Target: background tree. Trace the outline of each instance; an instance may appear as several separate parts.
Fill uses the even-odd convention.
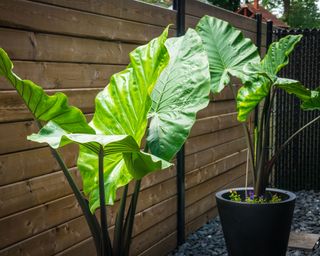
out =
[[[273,12],[277,12],[281,11],[281,19],[287,23],[290,27],[295,28],[320,28],[320,13],[316,1],[312,0],[263,0],[262,3],[267,9]]]

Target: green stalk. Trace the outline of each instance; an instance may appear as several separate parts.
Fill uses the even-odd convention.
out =
[[[288,143],[289,143],[298,135],[305,129],[315,122],[319,120],[320,119],[320,115],[314,119],[306,124],[302,127],[299,129],[293,134],[282,144],[273,157],[272,157],[268,163],[267,168],[266,168],[268,173],[270,173],[272,169],[273,166],[283,150],[284,150]]]
[[[259,167],[261,160],[262,162],[263,155],[263,151],[264,145],[263,140],[265,131],[266,123],[267,108],[266,104],[264,104],[260,119],[258,123],[257,130],[256,145],[256,157],[257,175],[257,179],[259,176]]]
[[[268,169],[266,168],[267,160],[267,153],[265,145],[268,138],[269,137],[270,125],[271,110],[275,96],[277,90],[273,90],[272,93],[270,101],[266,109],[264,105],[264,108],[265,112],[263,117],[264,127],[265,127],[263,133],[264,135],[262,139],[261,146],[261,151],[260,158],[258,162],[257,175],[257,181],[255,185],[254,190],[255,195],[259,196],[264,194],[267,186],[268,185],[269,173]]]
[[[136,180],[134,191],[131,200],[128,212],[126,218],[124,226],[124,239],[122,248],[121,256],[128,256],[129,254],[130,247],[132,235],[134,220],[138,198],[140,190],[141,182],[141,178],[140,180]],[[147,143],[144,149],[144,152],[148,152],[149,150],[148,144]]]
[[[102,244],[102,248],[103,256],[109,255],[111,256],[112,254],[112,250],[111,243],[108,232],[107,220],[106,209],[105,204],[106,206],[105,199],[104,176],[104,151],[102,146],[100,146],[99,155],[98,162],[99,160],[99,189],[100,209],[100,218],[101,226]]]
[[[247,123],[240,122],[243,128],[245,136],[246,142],[249,152],[250,161],[253,175],[253,179],[255,182],[256,178],[256,169],[254,163],[254,152],[253,145],[249,130],[247,124]],[[230,86],[235,100],[236,102],[236,92],[233,86],[231,84]]]
[[[264,115],[261,117],[264,129],[260,131],[263,133],[263,137],[261,137],[261,150],[259,158],[257,161],[258,165],[257,166],[257,180],[255,186],[255,195],[258,196],[263,195],[265,191],[267,184],[268,175],[266,175],[267,170],[265,166],[267,161],[267,154],[265,145],[267,140],[270,128],[270,125],[271,109],[275,95],[276,90],[273,90],[270,102],[269,102],[268,106],[264,105],[264,110],[263,108]]]
[[[126,201],[128,190],[128,183],[124,188],[123,194],[121,198],[119,207],[118,212],[116,218],[114,235],[113,246],[113,254],[116,255],[121,255],[121,248],[123,248],[123,243],[122,245],[123,240],[121,240],[122,232],[124,227],[123,226],[125,211]]]
[[[123,256],[128,256],[129,254],[130,247],[132,235],[134,220],[139,193],[140,192],[141,180],[137,180],[135,184],[135,186],[130,205],[127,215],[124,227],[124,235],[123,250],[122,254],[119,255]]]
[[[68,168],[64,162],[58,151],[52,148],[50,148],[53,156],[55,158],[63,172],[74,194],[81,209],[83,213],[90,230],[95,244],[95,247],[97,255],[102,255],[101,248],[101,244],[100,229],[99,224],[95,215],[91,213],[87,202],[80,191],[69,172]],[[37,120],[35,118],[35,121],[39,129],[43,128],[42,127],[41,123]]]

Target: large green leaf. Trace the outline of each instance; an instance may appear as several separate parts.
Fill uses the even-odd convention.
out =
[[[258,103],[268,95],[271,87],[271,84],[268,79],[261,77],[256,76],[251,78],[251,80],[253,84],[251,85],[245,85],[241,87],[238,91],[237,98],[236,103],[237,101],[237,107],[238,113],[237,117],[240,122],[245,122],[250,112],[256,107]]]
[[[284,67],[289,63],[289,56],[290,54],[294,49],[297,43],[301,40],[302,36],[303,35],[289,35],[283,38],[282,38],[277,42],[272,43],[270,46],[266,55],[261,62],[261,66],[263,71],[267,73],[271,78],[274,77],[273,80],[277,79],[274,76]]]
[[[301,37],[300,35],[290,35],[281,39],[277,42],[272,43],[269,48],[267,53],[260,64],[249,63],[243,67],[246,74],[243,78],[244,84],[238,92],[237,98],[238,120],[242,122],[246,121],[249,114],[269,93],[271,88],[278,81],[278,87],[282,86],[285,89],[290,90],[290,93],[294,93],[294,89],[297,94],[301,93],[301,87],[289,80],[278,80],[277,73],[282,68],[288,64],[288,56],[293,50],[296,44],[300,41]]]
[[[241,31],[233,27],[227,22],[214,18],[215,17],[204,16],[199,22],[196,29],[203,41],[204,47],[207,52],[209,61],[211,78],[211,91],[214,93],[219,93],[230,81],[230,75],[237,77],[243,80],[245,75],[242,70],[246,64],[250,62],[259,63],[260,59],[257,49],[251,41],[251,40],[244,37]]]
[[[92,121],[90,124],[95,130],[97,134],[114,135],[131,135],[140,147],[141,140],[145,133],[147,125],[147,116],[152,102],[149,94],[155,84],[158,77],[169,61],[169,56],[164,44],[167,38],[168,32],[168,27],[160,37],[156,38],[146,45],[136,48],[130,55],[131,62],[125,70],[112,76],[109,85],[101,92],[97,96],[95,102],[96,110]],[[143,172],[145,174],[144,170],[128,170],[126,166],[125,159],[129,164],[128,159],[121,153],[106,156],[104,163],[105,167],[105,180],[106,200],[107,204],[113,204],[115,197],[117,188],[125,185],[135,177],[140,179]],[[90,209],[95,210],[99,204],[98,176],[97,167],[97,156],[85,147],[81,146],[78,161],[78,167],[81,173],[83,180],[83,186],[85,194],[89,196]],[[136,162],[140,167],[141,161],[148,160],[142,157],[140,162],[132,155],[131,160]]]
[[[107,155],[117,153],[131,152],[140,151],[138,145],[131,135],[102,135],[78,133],[69,133],[63,129],[57,124],[50,120],[37,134],[33,134],[27,137],[29,140],[34,141],[40,143],[45,143],[49,144],[52,148],[56,149],[64,146],[71,143],[76,143],[83,146],[87,148],[96,154],[99,154],[100,149],[101,145],[104,149],[104,154]]]
[[[320,88],[316,88],[318,89],[311,91],[310,98],[303,101],[302,106],[301,104],[302,109],[307,110],[320,110]]]
[[[139,47],[129,54],[131,62],[125,70],[112,76],[110,83],[104,90],[97,95],[96,100],[96,110],[91,125],[98,133],[109,134],[128,134],[134,137],[139,144],[145,132],[147,123],[147,114],[151,106],[150,94],[157,79],[162,71],[167,65],[169,61],[169,56],[165,46],[165,42],[168,34],[168,27],[161,36],[151,41],[149,44]]]
[[[130,65],[134,70],[135,78],[136,82],[141,86],[147,86],[149,95],[150,95],[157,80],[163,69],[168,65],[169,59],[168,51],[164,45],[166,41],[169,27],[167,27],[159,39],[153,40],[148,44],[139,47],[129,54],[130,58]]]
[[[297,97],[303,101],[308,101],[311,97],[312,91],[304,87],[299,81],[290,79],[282,78],[277,78],[277,79],[274,84],[274,86],[280,88],[284,90],[288,93],[290,94],[294,94]]]
[[[169,64],[160,76],[151,96],[153,103],[149,115],[151,119],[147,137],[147,142],[152,153],[166,160],[170,160],[182,146],[189,134],[191,128],[195,121],[197,111],[207,106],[209,101],[210,83],[210,77],[207,57],[202,45],[201,39],[194,30],[189,29],[184,37],[168,39],[166,43],[170,56],[170,60]]]
[[[94,130],[87,124],[86,119],[82,112],[78,108],[68,105],[67,97],[62,93],[57,93],[52,96],[47,95],[41,87],[29,80],[22,80],[12,71],[13,67],[13,64],[4,50],[0,48],[0,75],[5,76],[22,98],[29,109],[37,120],[43,121],[47,122],[51,120],[57,123],[64,129],[70,132],[83,133],[94,133]]]
[[[118,163],[114,161],[119,157],[118,162],[125,163],[127,171],[126,175],[130,175],[134,178],[139,179],[151,172],[172,166],[169,162],[147,153],[141,152],[138,145],[132,136],[128,135],[105,135],[85,134],[81,133],[75,134],[68,133],[55,123],[51,121],[41,129],[38,134],[33,134],[27,139],[40,143],[47,143],[53,148],[59,148],[71,143],[77,143],[83,148],[86,153],[90,152],[90,162],[83,163],[95,174],[98,169],[98,157],[101,146],[104,152],[106,162],[104,166],[106,174],[105,182],[107,203],[112,203],[115,196],[115,189],[114,184],[109,184],[110,176],[115,175],[119,175],[120,183],[127,177],[121,177],[122,174],[117,172],[116,167]],[[99,205],[99,193],[94,192],[94,200],[90,200],[90,208],[93,213]],[[91,173],[85,172],[84,180],[86,183]],[[95,182],[88,185],[94,189],[97,185],[98,179]],[[112,170],[109,165],[114,165]],[[111,169],[113,173],[108,173]]]

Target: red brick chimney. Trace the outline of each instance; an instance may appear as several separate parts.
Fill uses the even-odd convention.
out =
[[[259,8],[259,0],[254,0],[254,7],[257,11]]]

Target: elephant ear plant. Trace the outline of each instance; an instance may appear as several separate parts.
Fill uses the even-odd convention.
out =
[[[238,119],[242,124],[246,137],[251,166],[253,172],[254,196],[258,198],[264,196],[272,168],[280,153],[291,140],[301,131],[320,118],[319,117],[304,126],[295,133],[276,151],[275,155],[268,158],[268,153],[265,146],[268,139],[270,124],[270,117],[271,109],[275,94],[278,89],[284,90],[288,93],[293,94],[302,100],[302,108],[306,110],[316,109],[320,109],[320,90],[311,91],[303,86],[299,81],[278,77],[277,75],[280,70],[288,64],[290,54],[296,45],[301,40],[302,35],[289,35],[271,44],[266,54],[261,61],[257,49],[251,41],[243,36],[241,32],[226,22],[209,16],[204,16],[200,21],[196,29],[203,41],[206,50],[208,54],[211,78],[211,92],[218,93],[226,86],[230,84],[230,77],[232,76],[240,79],[243,85],[239,90],[237,94],[233,85],[230,85],[236,99],[238,115]],[[255,129],[254,138],[254,142],[252,142],[247,123],[246,122],[250,113],[260,104],[262,104],[262,109],[258,125]]]
[[[130,63],[126,69],[112,76],[109,85],[96,96],[95,103],[95,112],[91,122],[87,123],[85,116],[78,108],[68,105],[66,95],[59,93],[49,97],[42,88],[30,81],[21,79],[12,71],[13,65],[5,51],[0,48],[0,75],[6,77],[22,98],[41,129],[37,134],[33,134],[27,139],[41,143],[47,143],[52,149],[53,154],[59,163],[73,191],[84,214],[94,240],[97,255],[128,255],[141,180],[148,173],[171,166],[170,160],[174,157],[185,141],[195,120],[197,111],[207,106],[209,101],[210,79],[208,59],[200,37],[192,28],[183,37],[167,39],[168,27],[159,37],[136,49],[130,53]],[[83,181],[83,194],[78,188],[56,149],[71,143],[79,144],[78,168]],[[116,192],[120,187],[124,187],[116,218],[113,242],[108,233],[105,205],[112,205],[116,199]],[[135,179],[135,188],[127,211],[125,210],[128,191],[128,183]],[[140,151],[142,138],[146,135],[145,151]],[[100,225],[96,218],[95,212],[100,207]]]

